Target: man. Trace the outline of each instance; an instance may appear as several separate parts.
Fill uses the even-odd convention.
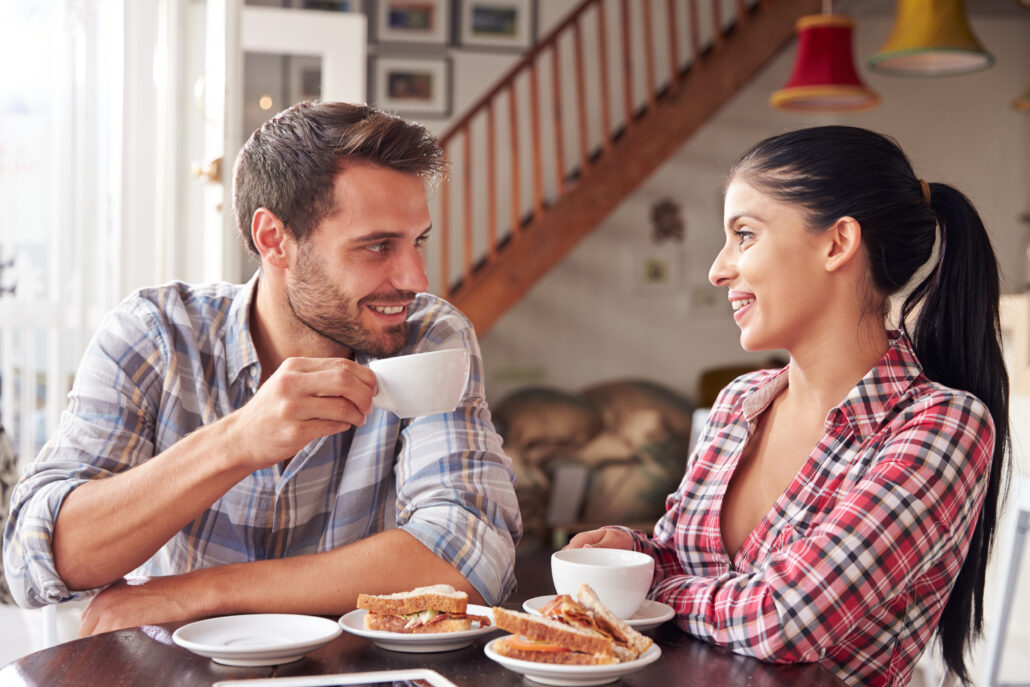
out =
[[[97,594],[83,614],[82,635],[137,625],[243,612],[341,613],[354,607],[358,593],[387,593],[433,583],[451,584],[479,602],[498,603],[513,589],[514,546],[522,532],[509,461],[493,428],[484,398],[479,347],[469,322],[448,303],[428,294],[422,248],[431,228],[424,183],[439,176],[444,165],[438,143],[425,129],[364,105],[303,103],[282,112],[254,133],[236,160],[233,201],[239,230],[262,267],[247,285],[188,286],[177,282],[135,293],[108,316],[84,355],[60,428],[16,488],[4,540],[4,568],[19,603],[34,606]],[[405,421],[372,405],[377,379],[364,364],[374,358],[460,346],[471,351],[472,370],[464,398],[455,412]]]

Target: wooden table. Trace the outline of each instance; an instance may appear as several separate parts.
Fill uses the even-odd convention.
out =
[[[122,630],[73,641],[25,656],[0,670],[0,685],[71,686],[206,686],[220,680],[283,676],[311,675],[406,668],[431,668],[463,687],[525,686],[533,684],[486,657],[481,646],[498,634],[489,634],[464,649],[440,653],[398,653],[379,648],[370,641],[345,632],[322,649],[312,652],[299,661],[277,666],[245,668],[221,665],[183,649],[172,642],[171,633],[184,623],[170,623]],[[753,687],[838,687],[844,683],[819,665],[786,666],[769,664],[738,655],[687,636],[672,621],[648,632],[663,652],[656,662],[622,678],[619,685],[630,687],[654,687],[676,684],[690,684],[698,687],[734,685]],[[516,569],[520,589],[503,605],[518,609],[527,598],[553,592],[550,580],[548,552],[521,553]]]

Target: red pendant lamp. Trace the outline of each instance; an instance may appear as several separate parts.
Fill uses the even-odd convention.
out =
[[[855,68],[852,45],[853,20],[846,15],[824,13],[802,17],[797,21],[798,43],[797,54],[792,73],[785,87],[773,93],[770,99],[772,106],[790,111],[819,112],[850,111],[872,108],[879,102],[880,97],[863,83]]]
[[[1012,104],[1015,109],[1021,111],[1030,112],[1030,86],[1028,86],[1025,92],[1014,100]]]

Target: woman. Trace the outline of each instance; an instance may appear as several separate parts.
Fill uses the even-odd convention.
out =
[[[852,127],[818,127],[767,138],[742,156],[731,171],[725,202],[725,244],[709,271],[712,283],[727,290],[745,350],[786,349],[790,365],[739,377],[719,395],[681,484],[652,536],[617,527],[577,534],[569,545],[635,548],[656,557],[651,598],[671,604],[684,631],[741,653],[776,662],[821,662],[849,684],[904,685],[936,627],[949,671],[968,681],[964,653],[981,630],[984,576],[1008,452],[1008,382],[1000,349],[998,269],[985,228],[970,202],[952,187],[918,180],[900,147],[878,134]],[[887,328],[888,300],[916,281],[901,309],[901,331]]]

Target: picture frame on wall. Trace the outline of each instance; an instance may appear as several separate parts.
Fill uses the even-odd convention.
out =
[[[371,17],[371,37],[375,42],[382,43],[434,45],[445,46],[450,42],[452,21],[450,0],[376,0]]]
[[[402,115],[420,118],[449,116],[451,108],[451,62],[449,57],[443,56],[375,56],[371,58],[370,93],[370,102],[377,107]]]
[[[461,47],[523,51],[532,46],[536,38],[536,0],[461,0],[457,31],[458,35],[457,42]]]

